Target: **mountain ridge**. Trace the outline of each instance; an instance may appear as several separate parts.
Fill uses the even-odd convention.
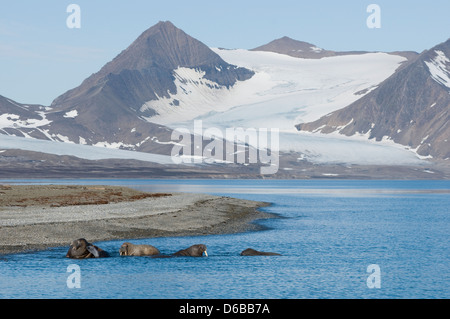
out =
[[[311,59],[319,59],[327,57],[341,56],[346,55],[356,55],[370,53],[374,53],[367,51],[339,51],[327,50],[310,43],[293,39],[287,36],[281,37],[283,38],[276,39],[268,43],[249,50],[252,51],[262,51],[278,53],[298,58]],[[395,51],[387,53],[405,56],[408,60],[412,60],[419,55],[417,52],[411,51]]]

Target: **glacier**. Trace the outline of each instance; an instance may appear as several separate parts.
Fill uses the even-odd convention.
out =
[[[172,97],[147,102],[147,105],[157,106],[158,116],[150,118],[152,122],[166,125],[201,118],[216,122],[229,123],[241,122],[250,127],[277,128],[281,130],[295,130],[295,124],[315,120],[322,116],[346,106],[363,96],[357,92],[372,89],[395,72],[401,63],[406,61],[404,57],[383,53],[373,53],[333,57],[318,59],[303,59],[270,52],[250,51],[242,49],[228,50],[212,48],[225,62],[255,71],[255,75],[250,80],[238,82],[231,88],[211,88],[198,72],[178,69],[175,74],[177,89],[176,99],[184,98],[185,103],[175,106],[171,105]]]
[[[347,137],[337,134],[331,136],[318,133],[297,132],[295,124],[312,121],[347,106],[377,87],[380,83],[391,75],[407,58],[387,53],[372,53],[331,57],[319,59],[304,59],[271,52],[251,51],[242,49],[228,50],[213,48],[226,62],[253,70],[255,74],[250,80],[236,83],[232,88],[215,87],[206,81],[198,71],[191,69],[178,69],[175,74],[177,91],[175,95],[147,103],[146,106],[154,107],[159,115],[148,120],[174,128],[184,128],[193,129],[194,120],[201,120],[204,128],[213,127],[223,131],[233,127],[278,129],[280,133],[279,152],[297,152],[302,154],[301,158],[319,164],[327,163],[406,165],[421,163],[421,160],[413,150],[386,140],[380,142],[370,141],[364,136]],[[171,102],[175,99],[181,102],[176,106]]]

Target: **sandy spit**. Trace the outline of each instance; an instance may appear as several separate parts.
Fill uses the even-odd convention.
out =
[[[233,233],[261,229],[259,225],[252,223],[255,219],[274,218],[274,215],[258,211],[258,208],[268,206],[268,203],[251,201],[203,194],[176,193],[166,194],[155,194],[139,192],[125,187],[99,186],[48,186],[36,185],[18,186],[0,185],[0,254],[6,254],[45,249],[58,246],[68,246],[73,239],[84,238],[91,242],[120,239],[131,239],[170,236],[183,236]]]

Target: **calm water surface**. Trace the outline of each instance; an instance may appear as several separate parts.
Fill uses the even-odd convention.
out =
[[[125,240],[95,243],[112,254],[110,259],[71,260],[64,258],[68,246],[39,252],[0,256],[0,298],[290,298],[450,298],[450,250],[449,246],[450,208],[450,181],[347,181],[191,180],[40,180],[32,183],[71,184],[100,184],[123,185],[149,191],[201,192],[271,202],[272,206],[263,209],[285,218],[261,221],[269,230],[229,235],[129,240],[134,243],[155,245],[164,253],[169,254],[193,244],[203,243],[208,246],[209,258],[171,258],[155,259],[144,257],[119,257],[118,249]],[[269,257],[242,257],[238,254],[248,246],[260,250],[280,252],[283,256]],[[67,280],[72,273],[66,269],[71,263],[80,266],[80,288],[68,289]],[[367,279],[373,274],[367,272],[368,265],[377,264],[380,270],[380,288],[368,288]]]

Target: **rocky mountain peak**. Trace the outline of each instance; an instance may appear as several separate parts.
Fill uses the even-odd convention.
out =
[[[173,84],[174,79],[173,72],[177,68],[182,67],[199,69],[205,73],[205,78],[227,87],[232,86],[238,81],[246,80],[255,75],[253,71],[231,65],[222,60],[219,56],[203,43],[187,34],[169,21],[158,23],[141,34],[130,46],[109,62],[99,71],[88,78],[78,87],[65,93],[53,101],[52,107],[63,108],[72,108],[76,105],[83,105],[95,103],[106,103],[105,99],[109,100],[126,108],[137,110],[145,103],[163,96],[167,96],[168,92],[174,93],[177,89]]]
[[[310,59],[320,59],[326,57],[361,54],[368,53],[365,51],[345,51],[341,52],[323,49],[313,44],[306,42],[293,39],[285,35],[284,37],[274,40],[266,44],[256,48],[255,48],[250,51],[264,51],[277,53],[299,58]]]
[[[285,35],[284,37],[274,40],[266,44],[253,49],[250,51],[262,51],[273,52],[288,55],[294,57],[304,58],[317,59],[328,56],[332,56],[336,54],[332,51],[325,50],[320,48],[313,44],[307,42],[295,40]]]
[[[224,63],[219,56],[210,50],[206,45],[190,36],[167,20],[166,22],[160,22],[143,32],[130,46],[104,67],[104,72],[119,73],[124,69],[133,70],[140,70],[155,67],[159,67],[167,69],[175,69],[180,66],[185,67],[197,67],[203,65],[219,64]]]

